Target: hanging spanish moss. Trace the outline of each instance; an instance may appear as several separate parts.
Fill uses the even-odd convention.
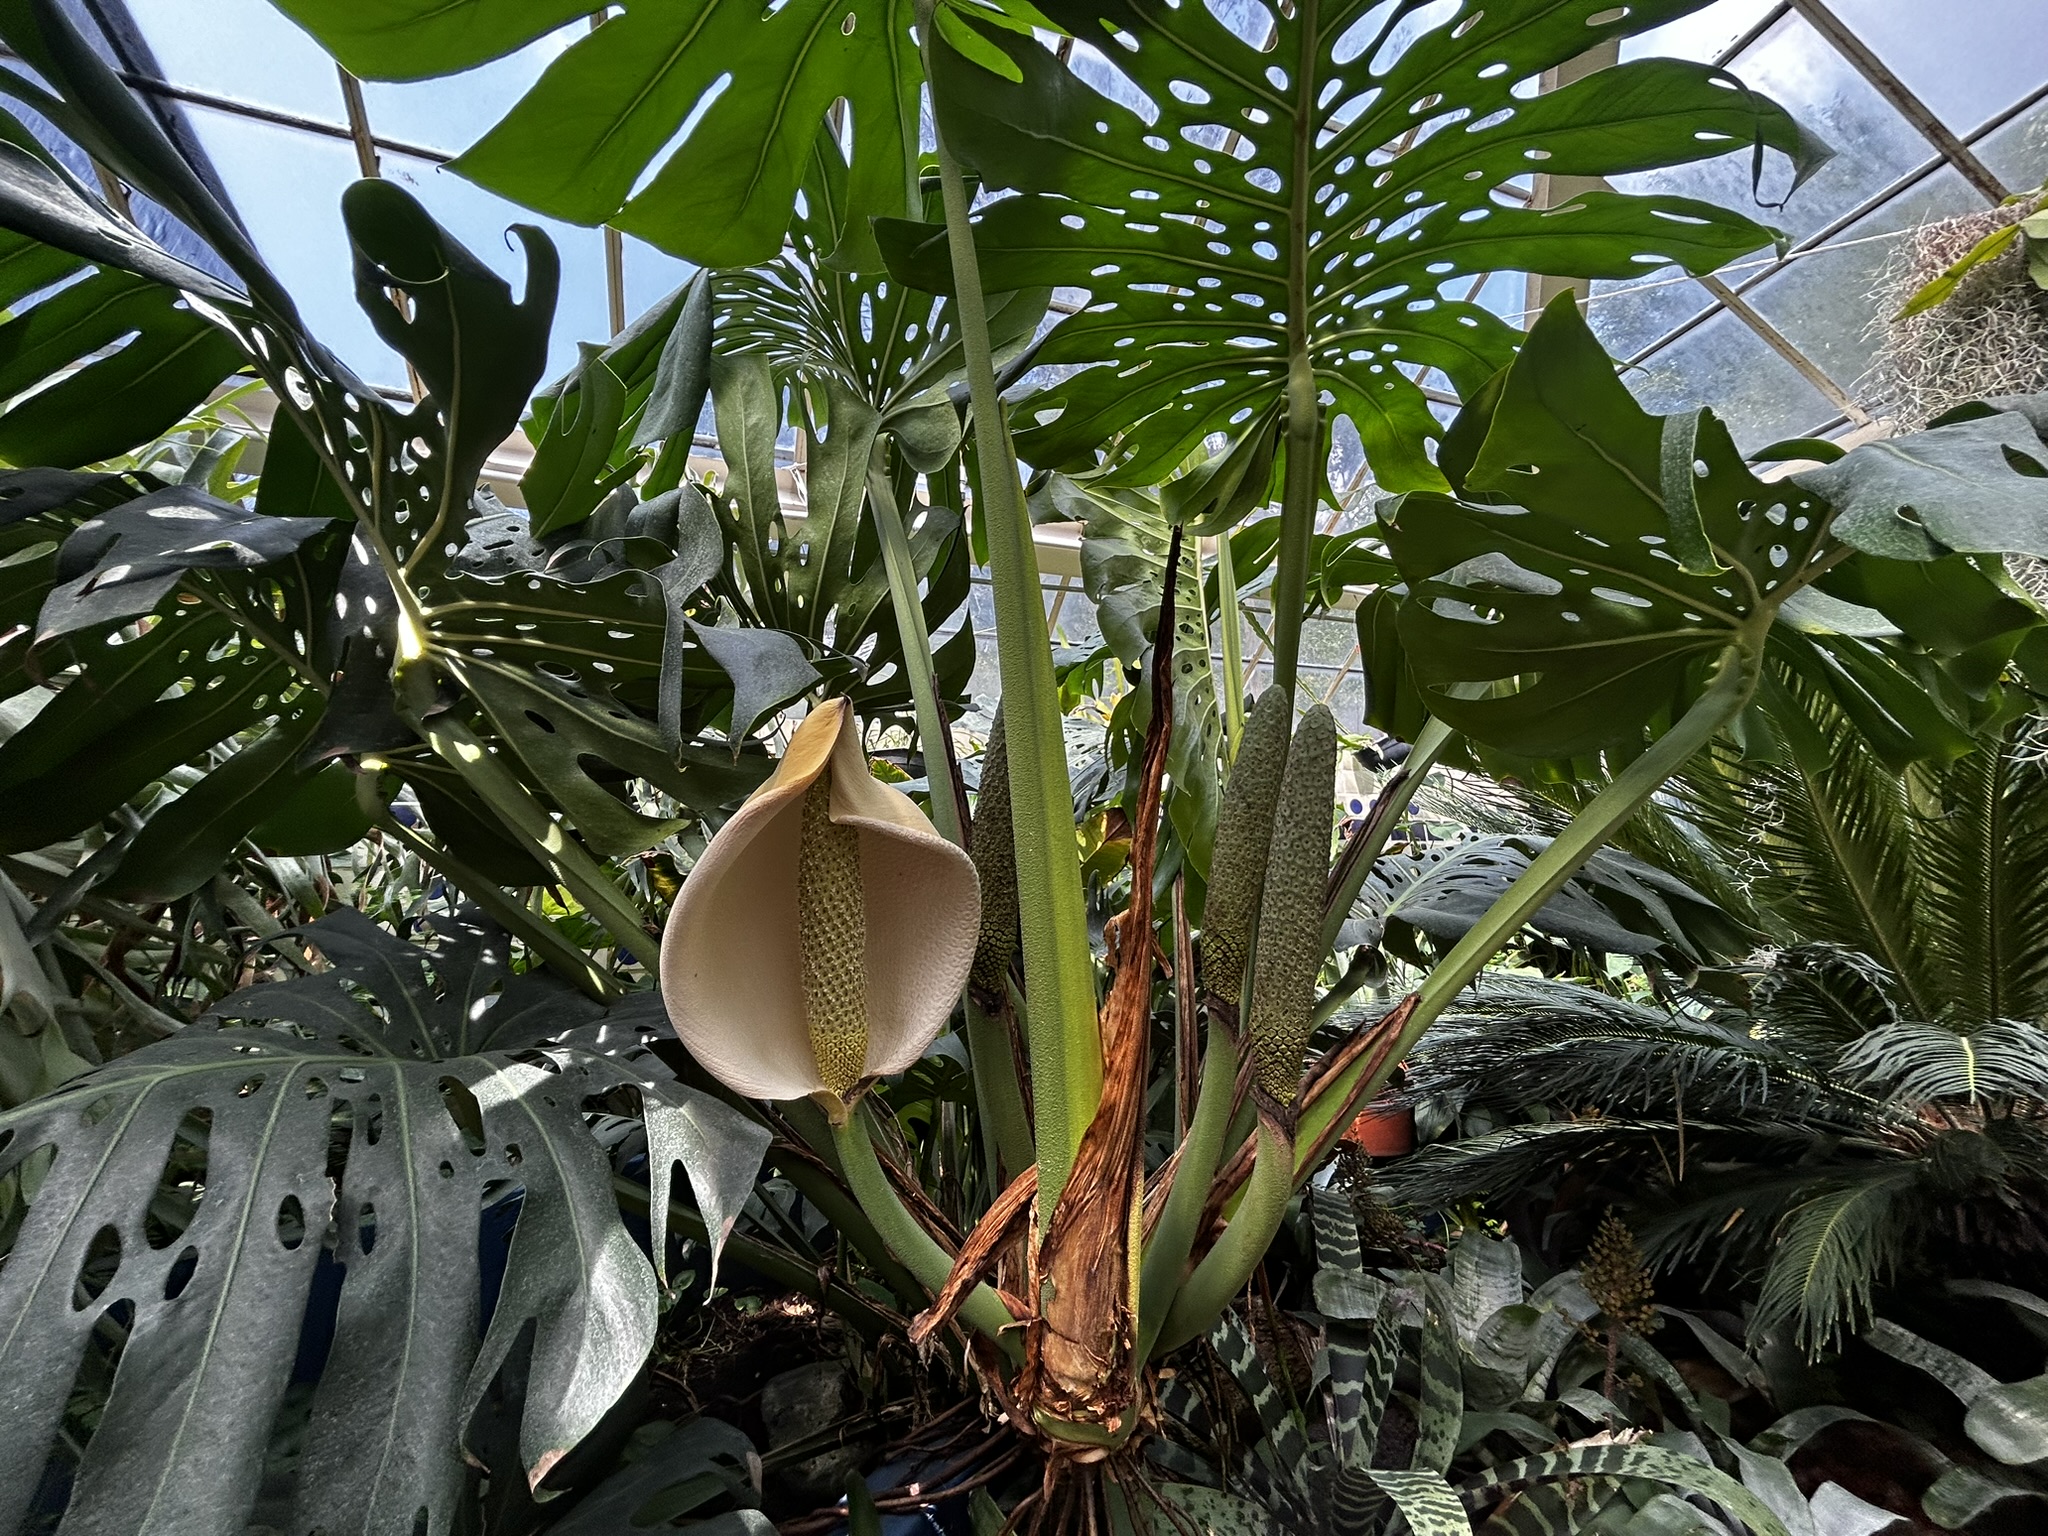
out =
[[[1902,431],[1916,430],[1960,404],[1991,396],[2037,392],[2048,387],[2048,295],[2029,278],[2023,240],[1966,274],[1949,300],[1908,318],[1898,318],[1908,301],[1995,231],[2038,211],[2048,199],[2038,196],[1985,212],[1928,222],[1905,234],[1874,281],[1868,336],[1878,343],[1877,355],[1856,391],[1877,413],[1894,418]]]

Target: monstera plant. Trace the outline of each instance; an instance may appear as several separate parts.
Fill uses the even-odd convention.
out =
[[[506,936],[470,914],[436,922],[430,946],[409,945],[346,909],[305,930],[327,969],[236,993],[208,1018],[0,1118],[11,1240],[0,1288],[11,1388],[1,1411],[14,1449],[0,1478],[0,1527],[48,1511],[48,1465],[70,1489],[66,1525],[103,1530],[240,1529],[257,1494],[276,1419],[293,1381],[318,1380],[299,1412],[294,1527],[448,1530],[457,1520],[466,1472],[455,1449],[508,1353],[533,1330],[519,1450],[536,1483],[590,1430],[637,1372],[652,1340],[666,1263],[672,1169],[685,1166],[701,1217],[685,1228],[716,1253],[753,1184],[769,1135],[742,1113],[680,1082],[646,1049],[653,1018],[606,1011],[545,971],[514,975]],[[586,1117],[603,1103],[643,1125],[650,1153],[652,1265],[622,1224],[610,1160]],[[515,1211],[508,1251],[479,1217]],[[478,1270],[487,1261],[502,1275],[487,1292]]]
[[[853,1250],[920,1313],[914,1340],[949,1338],[1047,1468],[1041,1505],[1089,1522],[1130,1487],[1166,1353],[1207,1334],[1255,1272],[1306,1178],[1419,1034],[1677,769],[1760,707],[1771,667],[1799,668],[1899,756],[1957,754],[2038,652],[2042,616],[1971,559],[2048,546],[2048,458],[2034,417],[2004,406],[1786,483],[1761,477],[1710,413],[1645,414],[1566,299],[1523,336],[1446,285],[1497,266],[1587,276],[1710,266],[1771,239],[1748,217],[1681,200],[1590,193],[1539,207],[1525,177],[1612,174],[1737,149],[1814,154],[1782,112],[1711,71],[1652,60],[1541,91],[1544,72],[1690,5],[1004,5],[494,6],[289,0],[357,73],[415,77],[467,68],[586,15],[600,18],[457,168],[550,212],[616,222],[702,261],[766,264],[698,283],[533,403],[526,511],[467,527],[477,472],[536,382],[552,259],[531,231],[522,300],[384,184],[347,194],[361,299],[423,388],[410,408],[366,390],[305,337],[275,279],[49,0],[16,0],[0,32],[37,73],[36,112],[209,241],[236,283],[172,264],[45,158],[0,146],[0,225],[172,288],[272,386],[282,414],[263,507],[202,508],[236,536],[166,545],[139,486],[57,484],[69,528],[46,581],[122,646],[208,611],[212,564],[271,574],[302,549],[339,564],[340,650],[306,669],[313,737],[352,765],[361,806],[453,877],[549,966],[603,994],[648,953],[651,917],[629,866],[699,800],[719,825],[669,915],[663,1003],[702,1068],[771,1124]],[[1371,585],[1360,617],[1379,702],[1415,744],[1407,775],[1455,753],[1598,783],[1573,821],[1525,859],[1404,1001],[1311,1056],[1334,996],[1322,972],[1407,800],[1397,780],[1331,863],[1336,721],[1293,700],[1299,625],[1318,558],[1321,587]],[[1097,538],[1141,528],[1117,588],[1144,722],[1127,771],[1128,860],[1094,950],[1020,453],[1093,502]],[[1223,532],[1274,499],[1275,686],[1226,731],[1174,721],[1217,706],[1191,665],[1209,616],[1190,535]],[[963,1234],[899,1168],[888,1079],[944,1031],[961,987],[992,1189]],[[951,793],[944,674],[928,638],[960,576],[961,506],[991,569],[1003,710],[970,822]],[[1397,501],[1361,536],[1316,544],[1332,431],[1347,419]],[[854,711],[885,715],[907,693],[928,770],[926,809],[872,778]],[[1168,1005],[1188,1041],[1172,1157],[1148,1163],[1154,1025]],[[729,777],[758,719],[808,691],[814,704],[772,775]],[[600,963],[503,888],[553,880],[609,955]],[[810,512],[799,535],[782,511],[770,429],[797,425]],[[286,602],[248,603],[234,643],[267,658],[296,643]],[[685,440],[708,389],[727,469],[722,484],[692,483]],[[433,839],[387,812],[389,775],[415,783]],[[931,93],[937,226],[917,148],[919,86]],[[1447,428],[1427,409],[1424,378],[1467,399]],[[1051,287],[1072,311],[1022,352]],[[27,640],[24,657],[90,628],[83,618]],[[541,1435],[521,1452],[532,1477],[560,1445]]]
[[[1767,667],[1803,668],[1901,756],[1955,754],[2002,707],[2042,619],[1964,555],[2032,547],[2043,524],[2038,434],[2010,410],[1955,429],[1934,450],[1972,486],[1950,497],[1883,482],[1867,454],[1792,486],[1761,479],[1709,413],[1655,419],[1635,405],[1568,302],[1523,336],[1471,301],[1471,280],[1495,268],[1615,277],[1671,264],[1701,272],[1772,238],[1746,216],[1682,200],[1587,192],[1545,207],[1530,176],[1604,176],[1736,150],[1783,150],[1803,172],[1820,153],[1778,109],[1710,69],[1645,60],[1543,91],[1544,72],[1693,6],[1355,4],[781,6],[758,18],[710,6],[609,8],[456,168],[550,212],[612,221],[700,261],[761,260],[787,235],[816,263],[733,284],[720,423],[794,379],[812,416],[863,449],[879,542],[927,477],[927,518],[956,506],[952,426],[917,388],[902,284],[940,295],[966,383],[972,533],[991,570],[1003,711],[970,828],[934,779],[931,824],[970,845],[983,912],[964,1007],[980,1111],[1006,1184],[961,1242],[882,1165],[892,1151],[886,1078],[912,1017],[861,1015],[852,998],[913,993],[904,976],[822,984],[830,969],[907,953],[872,941],[872,901],[899,863],[851,830],[870,791],[833,780],[813,818],[788,783],[762,790],[704,855],[785,939],[772,966],[714,938],[731,914],[685,900],[667,940],[723,998],[755,986],[774,1039],[735,1040],[746,1010],[669,999],[679,1026],[735,1090],[790,1096],[783,1115],[844,1173],[864,1216],[935,1300],[911,1331],[927,1341],[958,1321],[985,1386],[1047,1454],[1065,1503],[1124,1475],[1163,1351],[1204,1334],[1257,1266],[1301,1182],[1420,1031],[1678,767],[1757,708]],[[1323,585],[1371,585],[1361,621],[1382,712],[1402,712],[1414,774],[1452,754],[1599,782],[1574,823],[1522,860],[1408,1000],[1308,1063],[1329,1000],[1320,973],[1405,801],[1398,781],[1330,867],[1331,718],[1292,707],[1300,620],[1317,560]],[[1099,583],[1119,599],[1144,722],[1123,798],[1131,851],[1100,961],[1092,946],[1021,456],[1068,479],[1037,489],[1095,526]],[[1175,730],[1175,712],[1216,709],[1182,637],[1200,581],[1186,535],[1220,533],[1276,497],[1274,692],[1226,730]],[[453,11],[418,0],[360,7],[296,0],[284,6],[360,73],[415,78],[479,64],[595,7]],[[1173,1158],[1146,1166],[1148,1061],[1161,951],[1177,957],[1171,1000],[1186,1029],[1208,1025]],[[1315,544],[1337,421],[1355,428],[1382,485],[1407,494],[1357,539]],[[844,537],[856,457],[833,449],[812,481],[830,542]],[[1013,295],[1050,288],[1068,301],[1021,375]],[[865,351],[804,340],[858,293]],[[931,683],[913,678],[927,764],[950,746]],[[929,163],[909,130],[920,81],[932,104]],[[1448,428],[1428,409],[1425,381],[1468,401]],[[1169,780],[1199,826],[1163,825]],[[678,150],[648,178],[640,173],[682,124]],[[939,220],[926,223],[924,172],[936,171]],[[1976,498],[2012,513],[1968,523]],[[1928,531],[1908,549],[1885,519]],[[1213,773],[1221,794],[1181,796]]]

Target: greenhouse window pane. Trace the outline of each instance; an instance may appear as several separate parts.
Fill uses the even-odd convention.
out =
[[[1850,227],[1838,241],[1796,261],[1747,295],[1754,307],[1827,374],[1861,399],[1857,384],[1870,365],[1878,344],[1872,330],[1881,319],[1873,301],[1873,284],[1896,250],[1896,241],[1869,239],[1890,231],[1906,231],[1922,223],[1959,214],[1985,212],[1982,198],[1953,169],[1945,169]]]
[[[377,336],[355,299],[350,248],[340,209],[341,194],[357,177],[357,163],[352,145],[194,106],[188,114],[259,251],[297,303],[310,330],[370,384],[401,389],[406,383],[402,362]]]
[[[567,28],[535,41],[505,57],[453,77],[415,82],[363,82],[366,111],[376,133],[398,141],[454,155],[470,146],[503,117],[580,34],[576,28]]]
[[[1715,4],[1620,42],[1620,54],[1623,61],[1648,57],[1673,57],[1711,63],[1774,11],[1783,9],[1784,0],[1721,0]]]
[[[313,41],[264,0],[129,0],[128,9],[170,83],[342,125],[347,120],[336,65]]]
[[[1795,240],[1811,235],[1930,158],[1933,149],[1838,52],[1800,18],[1787,15],[1729,66],[1745,85],[1781,102],[1801,123],[1837,149],[1836,155],[1780,207],[1758,207],[1751,196],[1751,156],[1747,150],[1691,166],[1614,178],[1623,190],[1672,192],[1747,211],[1759,221],[1783,229]],[[1774,154],[1764,176],[1763,196],[1782,197],[1788,180],[1787,161]]]
[[[1781,438],[1808,434],[1837,415],[1839,411],[1738,317],[1724,311],[1621,376],[1645,407],[1653,412],[1670,413],[1700,405],[1710,406],[1728,424],[1739,446],[1753,450]]]
[[[1903,83],[1953,129],[1968,134],[2048,78],[2048,7],[2039,0],[1977,0],[1935,7],[1926,0],[1830,0],[1834,11]]]
[[[1711,306],[1711,297],[1699,284],[1675,266],[1657,270],[1646,279],[1628,282],[1594,282],[1586,312],[1592,329],[1604,346],[1619,358],[1633,357]]]
[[[2017,188],[2037,187],[2048,181],[2048,101],[2039,102],[1985,138],[1975,147],[1982,161],[2009,186]]]
[[[697,268],[634,237],[626,237],[624,256],[626,311],[629,321],[656,305],[688,280]]]

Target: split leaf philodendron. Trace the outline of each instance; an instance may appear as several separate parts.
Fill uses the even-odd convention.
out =
[[[980,903],[973,864],[904,794],[872,777],[850,707],[835,700],[816,709],[798,727],[774,774],[722,828],[690,873],[670,915],[660,958],[664,995],[677,1033],[696,1058],[737,1093],[772,1100],[816,1099],[842,1124],[862,1084],[912,1065],[944,1028],[965,984],[979,930]]]
[[[159,825],[120,890],[189,893],[251,826],[220,809],[244,779],[293,781],[336,758],[385,838],[446,872],[547,966],[601,996],[644,982],[650,866],[688,862],[675,829],[744,801],[685,873],[666,922],[660,1003],[694,1059],[736,1095],[784,1105],[714,1116],[637,1059],[539,1033],[508,1053],[432,1051],[544,1096],[590,1187],[561,1209],[597,1214],[644,1339],[653,1306],[573,1099],[552,1100],[530,1051],[640,1103],[658,1168],[632,1194],[658,1210],[697,1121],[770,1156],[906,1314],[920,1342],[959,1320],[982,1383],[1053,1464],[1133,1468],[1165,1352],[1208,1333],[1247,1285],[1333,1140],[1426,1026],[1693,755],[1792,688],[1819,689],[1901,761],[1954,755],[2013,705],[2007,671],[2041,662],[2042,614],[1991,567],[1999,552],[2048,550],[2042,414],[2014,402],[1790,482],[1765,483],[1710,414],[1641,411],[1568,297],[1524,333],[1445,283],[1498,268],[1614,278],[1667,262],[1700,273],[1771,238],[1735,212],[1602,190],[1537,207],[1525,178],[1630,174],[1750,146],[1811,166],[1814,148],[1779,109],[1700,66],[1644,59],[1547,91],[1523,89],[1566,61],[1695,9],[1700,0],[1195,4],[884,0],[776,5],[279,1],[368,73],[452,72],[601,14],[456,170],[566,217],[612,220],[710,261],[781,259],[749,275],[705,276],[538,398],[557,264],[532,229],[521,297],[388,181],[359,184],[345,202],[362,302],[426,391],[408,409],[358,381],[311,338],[231,214],[50,0],[0,0],[0,38],[35,70],[34,110],[213,248],[238,288],[169,257],[54,160],[0,144],[0,220],[19,237],[125,273],[93,292],[184,294],[137,310],[220,342],[218,364],[255,369],[280,403],[256,508],[175,496],[248,555],[143,538],[166,505],[145,477],[66,476],[0,514],[8,565],[35,599],[0,661],[76,664],[80,685],[0,750],[0,846],[101,831],[186,760],[233,742],[238,769],[172,799],[209,832]],[[1602,786],[1468,921],[1408,998],[1312,1052],[1357,981],[1324,971],[1420,774],[1507,757]],[[1152,691],[1111,764],[1130,854],[1089,912],[1021,450],[1097,495],[1131,494],[1140,563],[1118,593],[1163,586],[1149,650],[1116,653]],[[1377,712],[1398,700],[1416,750],[1329,871],[1337,720],[1294,688],[1316,550],[1321,602],[1356,587]],[[962,999],[983,1165],[936,1194],[899,1153],[897,1073],[915,1079]],[[1217,606],[1270,568],[1272,685],[1245,723],[1226,676],[1235,760],[1209,726],[1202,560],[1188,533],[1224,534]],[[980,636],[941,626],[965,600],[969,520],[989,566],[1003,702],[974,820],[955,813],[949,717]],[[1333,422],[1346,418],[1394,502],[1358,533],[1318,540]],[[125,722],[217,712],[66,800],[61,779],[94,752],[83,699]],[[870,727],[914,724],[934,822],[870,771],[856,705]],[[614,1346],[602,1383],[529,1437],[525,1473],[542,1477],[640,1363]],[[537,448],[524,515],[477,500],[481,467],[523,415]],[[1154,1093],[1163,953],[1171,953],[1183,1082]],[[707,1239],[743,1201],[710,1158],[690,1165]],[[869,221],[931,212],[916,142],[927,89],[943,229]],[[609,939],[602,959],[539,911],[549,883]],[[1037,344],[1058,378],[1021,373],[1047,290],[1086,290]],[[1277,499],[1273,538],[1241,568],[1228,524]],[[90,1231],[57,1166],[30,1218]],[[685,484],[707,392],[724,475]],[[574,1291],[568,1247],[533,1239],[514,1259]],[[791,516],[774,445],[796,427],[807,515]],[[130,1453],[100,1436],[91,1486],[126,1494]],[[226,687],[169,697],[201,640]],[[769,711],[807,709],[768,780]],[[536,1359],[577,1381],[580,1340],[554,1332]],[[1422,392],[1426,374],[1469,401],[1446,430]],[[49,460],[75,469],[101,434],[51,435]],[[413,787],[431,837],[393,809],[393,777]],[[1169,1100],[1179,1150],[1149,1157]]]

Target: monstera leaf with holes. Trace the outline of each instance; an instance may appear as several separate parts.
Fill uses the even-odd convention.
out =
[[[545,358],[558,264],[539,231],[517,230],[528,268],[523,297],[386,182],[362,183],[344,198],[358,296],[379,333],[408,361],[424,393],[410,406],[381,398],[305,332],[289,298],[197,176],[56,10],[32,3],[0,15],[0,32],[51,87],[0,80],[208,241],[241,290],[166,255],[54,162],[0,143],[0,220],[25,239],[22,273],[95,258],[166,297],[169,336],[189,316],[270,385],[280,405],[253,509],[141,477],[86,480],[37,471],[15,482],[5,535],[25,550],[0,598],[35,617],[3,643],[12,692],[67,672],[63,698],[0,750],[7,843],[18,849],[138,811],[150,819],[112,879],[137,898],[171,899],[204,880],[253,827],[307,798],[359,798],[347,766],[384,762],[414,786],[431,828],[407,836],[523,935],[568,958],[497,885],[565,881],[623,945],[643,948],[649,925],[601,864],[645,849],[686,815],[718,810],[760,782],[766,759],[694,738],[732,708],[736,686],[723,659],[682,624],[724,552],[689,543],[679,471],[705,390],[709,325],[705,284],[680,292],[534,404],[536,514],[523,528],[477,494],[483,462],[519,421]],[[672,487],[643,504],[622,484],[651,456]],[[181,796],[153,788],[196,767],[201,781]]]
[[[535,1483],[591,1428],[638,1371],[654,1335],[674,1165],[683,1164],[714,1253],[750,1189],[770,1137],[745,1115],[677,1082],[646,1047],[666,1027],[657,1009],[607,1015],[544,972],[513,975],[505,935],[468,916],[434,920],[431,945],[413,946],[344,910],[305,930],[329,968],[233,994],[208,1018],[0,1117],[0,1169],[35,1192],[0,1268],[0,1351],[6,1359],[0,1418],[13,1450],[0,1470],[0,1528],[18,1528],[52,1460],[72,1478],[66,1525],[107,1531],[241,1530],[250,1515],[278,1411],[294,1381],[313,1385],[294,1473],[294,1529],[450,1531],[463,1525],[465,1425],[521,1334],[532,1338],[519,1457]],[[649,1144],[652,1264],[621,1223],[611,1162],[592,1133],[593,1112],[638,1119]],[[513,1216],[502,1280],[491,1295],[478,1268],[494,1242],[485,1212]],[[97,1426],[73,1464],[81,1411]]]
[[[819,123],[829,118],[848,147],[850,212],[833,253],[845,265],[873,264],[868,217],[917,209],[919,97],[923,79],[911,0],[805,0],[764,8],[697,0],[633,0],[565,48],[506,116],[452,163],[459,173],[532,209],[579,224],[609,223],[706,267],[739,266],[771,259],[781,245]],[[448,5],[438,0],[275,0],[353,72],[370,79],[416,80],[465,72],[611,9],[597,0],[548,0],[533,6]],[[959,32],[967,15],[1026,30],[1039,14],[1017,0],[938,0],[941,33]]]
[[[1429,711],[1485,746],[1528,759],[1569,759],[1634,745],[1689,710],[1733,655],[1771,689],[1793,683],[1825,689],[1877,749],[1898,760],[1954,758],[1972,747],[1972,728],[2013,704],[1997,680],[2012,661],[2034,667],[2043,616],[1996,568],[1928,538],[1906,551],[1876,517],[1843,517],[1826,495],[1855,457],[1787,483],[1758,479],[1710,411],[1656,418],[1634,402],[1568,297],[1545,311],[1516,361],[1453,425],[1441,460],[1456,493],[1412,492],[1381,511],[1381,532],[1406,587],[1397,597],[1400,677],[1382,692],[1413,684]],[[1915,514],[1929,529],[1947,526],[1946,505],[1996,502],[2003,510],[1960,549],[2033,548],[2048,524],[2048,447],[2032,436],[2039,458],[1980,453]],[[1361,636],[1370,654],[1387,657],[1376,609],[1361,609]]]
[[[1103,454],[1131,484],[1153,483],[1174,471],[1210,432],[1256,431],[1292,387],[1296,409],[1352,421],[1381,484],[1392,491],[1442,486],[1427,447],[1440,433],[1415,376],[1434,369],[1468,395],[1510,358],[1518,333],[1469,296],[1476,279],[1500,269],[1616,279],[1668,264],[1703,273],[1772,238],[1751,219],[1688,199],[1588,190],[1551,209],[1527,204],[1530,174],[1602,178],[1765,144],[1794,155],[1803,173],[1823,155],[1780,109],[1707,66],[1668,60],[1633,61],[1535,95],[1526,84],[1593,47],[1698,8],[1699,0],[1612,7],[1599,0],[1451,8],[1412,0],[1218,6],[1125,0],[1109,5],[1048,3],[1045,11],[1087,45],[1068,59],[1026,37],[998,40],[1022,80],[1009,84],[942,45],[934,89],[947,141],[990,186],[1023,194],[984,202],[975,222],[988,287],[1056,285],[1086,289],[1090,301],[1048,337],[1036,361],[1074,371],[1021,403],[1017,451],[1037,466],[1085,468]],[[905,267],[939,282],[944,239],[895,228],[886,243]]]

